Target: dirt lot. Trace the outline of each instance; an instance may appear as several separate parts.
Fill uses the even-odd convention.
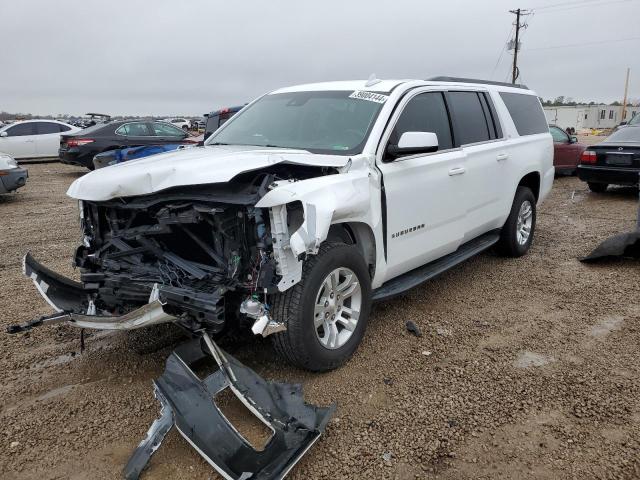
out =
[[[268,379],[304,382],[307,400],[322,405],[337,402],[338,409],[324,436],[290,474],[294,479],[391,478],[490,479],[501,478],[640,478],[640,279],[638,264],[627,261],[588,267],[575,260],[609,235],[634,228],[636,197],[631,189],[618,189],[603,195],[591,194],[577,178],[558,178],[550,199],[541,207],[533,250],[524,259],[503,259],[489,252],[398,299],[375,307],[366,337],[355,357],[343,369],[318,376],[280,365],[266,340],[226,347]],[[53,326],[14,336],[0,334],[0,477],[4,479],[118,479],[122,467],[158,412],[150,381],[161,373],[171,346],[153,349],[153,339],[121,333],[99,333],[88,337],[84,354],[79,353],[79,331],[67,326]],[[30,166],[30,182],[17,194],[0,198],[0,321],[3,327],[51,311],[21,272],[21,257],[28,250],[55,270],[73,276],[70,260],[78,238],[76,203],[63,195],[71,182],[84,172],[72,167],[52,164]],[[219,478],[176,433],[171,433],[142,477],[146,479]],[[415,321],[425,334],[419,339],[405,332],[405,320]]]

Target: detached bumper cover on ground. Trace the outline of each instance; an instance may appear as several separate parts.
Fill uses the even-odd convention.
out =
[[[169,430],[175,425],[181,434],[224,478],[236,480],[282,479],[320,436],[336,407],[321,408],[304,403],[301,386],[297,385],[267,382],[250,369],[222,350],[205,334],[203,339],[205,346],[198,340],[190,342],[176,349],[167,360],[165,372],[154,382],[156,397],[161,403],[162,409],[160,418],[153,423],[146,437],[136,449],[124,470],[124,475],[127,480],[137,479]],[[273,431],[273,436],[262,451],[256,451],[227,420],[215,404],[214,397],[228,387],[249,409]],[[214,357],[220,369],[201,381],[190,368],[194,364],[210,356]],[[202,348],[207,348],[210,352],[205,353]]]
[[[640,259],[640,229],[638,231],[620,234],[610,237],[604,241],[587,256],[579,260],[585,263],[592,263],[602,260],[614,258],[631,258]]]

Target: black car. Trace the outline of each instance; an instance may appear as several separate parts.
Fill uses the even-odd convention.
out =
[[[188,140],[189,134],[182,129],[165,122],[153,121],[134,121],[130,120],[98,124],[71,135],[61,135],[59,153],[61,163],[83,166],[89,169],[94,169],[93,158],[98,153],[121,148],[148,145],[157,145],[169,143],[194,143]]]
[[[244,107],[244,105],[239,106],[224,108],[204,115],[206,119],[206,123],[204,135],[204,141],[215,131]]]
[[[598,192],[604,192],[610,184],[623,185],[637,185],[640,172],[640,125],[630,125],[620,128],[599,144],[588,147],[582,154],[578,168],[578,177],[587,183],[591,191]]]

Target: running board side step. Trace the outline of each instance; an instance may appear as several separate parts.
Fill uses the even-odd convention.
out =
[[[373,293],[373,302],[388,300],[428,281],[472,257],[488,249],[497,243],[500,237],[500,230],[493,230],[474,239],[462,245],[454,252],[443,257],[390,280],[377,289]]]

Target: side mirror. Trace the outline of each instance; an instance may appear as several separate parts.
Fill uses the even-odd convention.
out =
[[[390,157],[397,158],[403,156],[424,153],[429,153],[437,151],[439,146],[437,135],[432,132],[406,132],[401,135],[397,145],[388,144],[387,153]]]
[[[622,121],[621,123],[620,121],[620,126],[628,125],[626,124],[629,122],[625,121]]]
[[[577,137],[575,136],[570,136],[570,140],[569,142],[570,144],[577,143],[578,141]]]
[[[0,137],[4,137],[3,138],[8,136],[8,133],[5,131],[4,131],[0,133]]]

